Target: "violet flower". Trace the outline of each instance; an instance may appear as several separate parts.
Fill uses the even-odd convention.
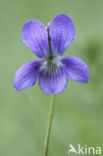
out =
[[[71,44],[75,37],[75,28],[73,22],[70,17],[64,14],[60,14],[55,17],[47,27],[44,26],[40,21],[36,20],[31,20],[25,23],[23,27],[22,35],[22,39],[26,46],[38,56],[39,58],[38,60],[34,60],[24,64],[18,69],[14,77],[14,88],[19,91],[32,86],[36,84],[37,78],[41,90],[47,94],[58,94],[62,92],[67,85],[69,79],[73,81],[78,81],[83,83],[87,83],[89,79],[89,71],[87,65],[80,59],[76,57],[68,57],[60,58],[68,47]]]

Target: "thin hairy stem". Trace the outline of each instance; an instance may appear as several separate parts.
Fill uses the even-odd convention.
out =
[[[48,123],[47,130],[45,138],[44,149],[44,156],[48,156],[48,149],[49,145],[50,135],[52,123],[54,110],[55,102],[55,95],[53,94],[51,98],[50,107],[50,111]]]

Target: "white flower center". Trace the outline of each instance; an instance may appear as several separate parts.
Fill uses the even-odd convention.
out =
[[[49,75],[57,75],[59,71],[59,67],[62,65],[59,59],[59,57],[55,56],[48,56],[50,57],[46,57],[42,59],[41,64],[41,70],[45,70],[43,71]]]

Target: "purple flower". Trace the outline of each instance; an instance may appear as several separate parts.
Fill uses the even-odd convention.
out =
[[[74,57],[68,57],[60,58],[60,57],[72,42],[74,40],[75,36],[75,28],[73,22],[70,17],[64,14],[60,14],[55,17],[47,27],[44,26],[40,21],[36,20],[31,20],[25,23],[23,27],[22,35],[22,39],[26,46],[38,56],[39,58],[38,60],[34,60],[24,64],[18,69],[14,77],[14,88],[19,91],[32,86],[36,84],[37,78],[41,90],[47,94],[58,94],[62,92],[67,85],[69,79],[73,81],[78,81],[83,83],[87,83],[89,79],[89,71],[87,66],[81,59]]]

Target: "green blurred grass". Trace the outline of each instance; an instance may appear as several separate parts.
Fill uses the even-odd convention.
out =
[[[39,88],[37,83],[36,86],[20,92],[16,92],[13,88],[13,77],[17,69],[24,63],[37,58],[29,49],[27,49],[21,40],[21,33],[24,22],[33,18],[40,20],[45,24],[54,18],[57,14],[62,13],[70,15],[74,22],[76,27],[76,38],[73,44],[68,49],[64,55],[76,56],[81,58],[87,63],[90,70],[90,80],[88,84],[82,84],[70,81],[63,94],[56,96],[56,105],[50,143],[49,156],[68,156],[68,147],[70,143],[76,146],[80,143],[82,145],[86,144],[92,146],[103,146],[103,81],[102,83],[103,77],[103,22],[102,18],[103,12],[102,5],[103,7],[103,0],[90,0],[77,0],[79,1],[71,0],[58,0],[54,1],[46,0],[43,1],[39,0],[17,0],[0,0],[0,70],[1,71],[0,78],[0,89],[1,87],[0,95],[0,156],[37,156],[42,156],[44,139],[48,118],[50,96],[45,95]]]

